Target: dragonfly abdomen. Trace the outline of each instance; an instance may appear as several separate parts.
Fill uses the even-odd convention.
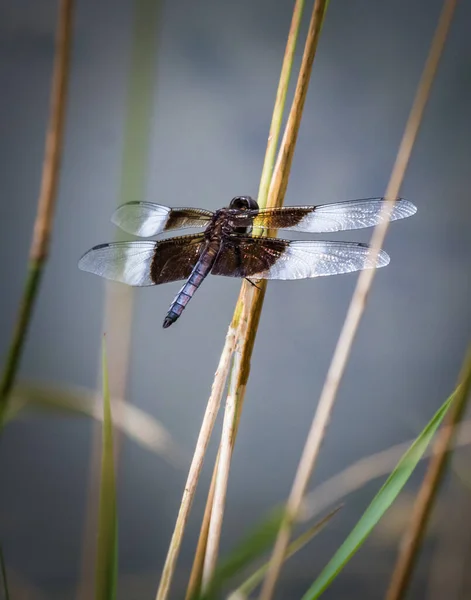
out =
[[[179,291],[170,306],[163,323],[163,327],[167,328],[177,320],[181,315],[186,306],[211,269],[217,254],[217,250],[210,247],[203,253],[193,269],[188,279]]]

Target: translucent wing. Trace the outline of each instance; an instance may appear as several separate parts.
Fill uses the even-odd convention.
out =
[[[129,202],[119,207],[112,216],[112,222],[128,233],[136,235],[140,237],[149,237],[166,231],[194,227],[206,227],[210,221],[212,216],[212,212],[194,208],[171,208],[157,204],[146,202]]]
[[[271,209],[262,209],[258,211],[244,211],[241,219],[253,220],[252,226],[261,229],[283,229],[314,233],[333,232],[371,227],[379,223],[381,219],[381,211],[384,204],[384,198],[370,198],[313,206],[286,207]],[[390,220],[393,221],[411,216],[417,212],[416,206],[406,199],[398,199],[394,205]]]
[[[83,255],[79,262],[79,268],[108,279],[124,283],[133,286],[150,286],[168,282],[187,279],[198,259],[204,243],[204,234],[200,234],[192,236],[183,236],[157,242],[149,241],[115,242],[96,246]]]
[[[230,236],[224,240],[223,246],[212,268],[212,274],[236,277],[251,277],[255,279],[270,279],[289,280],[341,274],[370,268],[387,266],[390,259],[386,252],[381,251],[376,261],[372,261],[369,255],[369,245],[351,242],[313,241],[293,241],[271,238],[257,238],[237,236]]]

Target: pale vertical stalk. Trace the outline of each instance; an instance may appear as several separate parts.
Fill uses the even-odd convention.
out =
[[[258,204],[262,208],[266,206],[269,187],[271,182],[276,153],[281,129],[282,120],[286,99],[295,53],[301,20],[305,4],[304,0],[296,0],[294,8],[284,56],[279,80],[268,138],[265,156],[257,199]]]
[[[202,523],[189,581],[185,597],[185,600],[192,600],[200,590],[201,586],[202,575],[207,544],[207,538],[208,534],[214,495],[217,472],[219,457],[219,448],[213,471]]]
[[[234,429],[236,425],[237,407],[236,401],[237,379],[230,378],[225,411],[217,466],[213,501],[208,533],[207,545],[203,569],[202,585],[203,591],[208,585],[215,568],[217,561],[223,519],[229,474],[229,468],[232,456]],[[239,371],[242,358],[239,343],[237,343],[235,351],[233,364],[235,368],[235,373]],[[245,338],[246,332],[243,326],[247,327],[247,321],[246,316],[242,314],[238,340]]]
[[[319,453],[320,447],[328,425],[337,393],[357,330],[375,274],[375,268],[361,271],[357,284],[332,360],[300,461],[291,492],[286,505],[287,517],[282,523],[272,556],[268,572],[262,588],[261,600],[268,600],[272,597],[275,587],[288,546],[293,521],[298,513]],[[419,127],[445,42],[457,0],[445,0],[444,6],[417,92],[399,149],[385,196],[388,200],[383,207],[379,223],[375,228],[371,242],[372,248],[370,254],[373,262],[378,255],[389,225],[389,218],[394,204],[394,200],[398,195],[405,171]]]
[[[266,205],[268,190],[271,179],[279,137],[287,91],[289,83],[304,4],[304,0],[296,0],[295,4],[282,66],[269,134],[257,201],[262,208]],[[204,523],[202,527],[187,593],[187,598],[191,596],[199,585],[202,577],[203,559],[203,553],[206,548],[206,537],[209,527]],[[247,283],[243,282],[229,331],[238,328],[240,317],[248,290]],[[255,310],[256,319],[251,318],[255,325],[255,331],[257,326],[266,285],[263,281],[259,290],[255,290],[254,296],[259,299],[259,310]],[[205,522],[212,509],[213,494],[209,493],[205,511]],[[173,572],[166,575],[169,579],[166,595],[160,596],[160,600],[164,600],[167,596]],[[224,386],[228,373],[222,374],[218,371],[212,386],[216,385],[216,379],[224,376]],[[226,344],[223,350],[223,355],[227,352],[228,336],[226,336]],[[213,478],[218,467],[216,462]],[[240,409],[236,414],[240,415]]]
[[[157,592],[156,600],[162,600],[168,596],[172,579],[174,573],[184,531],[188,519],[212,430],[216,419],[225,385],[236,340],[236,330],[232,327],[228,332],[224,348],[214,380],[210,398],[207,405],[190,468],[176,522]]]
[[[144,199],[146,190],[152,114],[155,109],[153,100],[156,74],[156,60],[159,0],[135,0],[132,42],[128,81],[120,187],[117,205],[131,201]],[[105,287],[103,328],[107,335],[108,359],[110,378],[110,392],[112,398],[126,398],[132,328],[134,289],[128,286],[107,281]],[[77,598],[87,600],[92,596],[93,585],[95,534],[96,529],[100,447],[101,431],[96,425],[93,432],[86,514],[82,546],[81,575]],[[118,473],[118,459],[121,437],[117,429],[114,442],[115,468]],[[118,413],[121,407],[115,406],[116,420],[122,420],[123,416]],[[116,238],[120,241],[125,235],[117,229]]]
[[[385,600],[397,600],[403,598],[408,586],[420,546],[445,470],[449,451],[465,410],[471,389],[471,346],[470,344],[460,377],[457,396],[449,411],[445,425],[437,435],[434,447],[434,453],[432,457],[422,485],[417,495],[409,523],[402,537],[399,554]]]
[[[247,321],[243,329],[248,333],[244,337],[244,344],[239,353],[243,362],[248,348],[252,348],[255,340],[255,333],[258,327],[266,286],[259,286],[259,290],[248,284],[251,288],[246,291],[243,285],[239,297],[238,305],[242,311],[242,315],[236,310],[231,327],[238,328],[241,317]],[[200,588],[206,551],[215,491],[216,480],[220,456],[222,440],[221,440],[213,471],[211,485],[207,499],[204,516],[186,595],[186,600],[190,600]],[[245,383],[249,375],[250,363],[245,362],[245,368],[239,369],[236,381],[235,415],[234,432],[230,437],[231,449],[231,456],[237,433],[245,390]],[[245,305],[246,297],[246,292],[253,295],[247,320],[247,310],[243,310]]]
[[[240,334],[239,360],[234,361],[231,378],[235,382],[233,395],[228,395],[226,411],[228,411],[227,426],[223,431],[221,447],[226,449],[219,462],[212,514],[209,532],[207,554],[204,571],[203,587],[209,583],[217,562],[217,554],[222,527],[223,515],[231,459],[237,430],[250,369],[250,362],[267,282],[262,282],[259,290],[248,284],[243,285],[241,295],[245,294],[243,306],[248,306],[248,316],[240,321],[239,328],[245,325],[245,332]],[[287,186],[304,104],[308,89],[312,68],[327,2],[323,0],[315,0],[294,97],[269,189],[267,206],[280,206],[283,202]],[[247,322],[252,320],[251,326],[247,328]],[[253,314],[256,318],[252,319]]]
[[[0,428],[1,428],[10,393],[15,381],[39,289],[40,282],[49,251],[58,187],[64,136],[72,35],[74,0],[62,0],[59,5],[58,22],[55,43],[55,54],[51,89],[49,123],[46,138],[41,184],[36,217],[30,251],[28,273],[16,323],[0,385]]]

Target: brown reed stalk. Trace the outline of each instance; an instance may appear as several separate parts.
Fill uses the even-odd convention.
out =
[[[217,471],[217,466],[219,458],[219,450],[218,450],[207,499],[200,532],[189,581],[185,597],[185,600],[191,600],[201,588],[202,575],[207,543],[207,539],[209,528],[214,495]]]
[[[246,314],[244,300],[247,288],[243,283],[236,307],[235,313],[227,334],[220,362],[228,358],[227,369],[218,368],[213,383],[211,396],[206,411],[194,455],[198,455],[198,460],[193,460],[189,473],[185,490],[164,566],[157,596],[157,600],[164,600],[168,597],[171,581],[174,573],[183,535],[199,477],[207,447],[217,413],[214,409],[219,406],[229,371],[231,359],[236,345],[238,328],[241,315]],[[281,128],[282,118],[300,23],[304,4],[304,0],[296,0],[295,4],[278,86],[261,179],[258,198],[260,206],[265,206]],[[201,574],[194,568],[192,572],[192,582],[200,582]],[[198,549],[206,548],[206,543],[198,543]],[[218,399],[214,396],[214,390],[221,394]],[[260,286],[262,291],[255,290],[263,294],[265,290]],[[190,587],[186,595],[191,594]],[[194,558],[198,562],[199,555]],[[192,486],[187,485],[191,480]]]
[[[171,541],[169,547],[155,600],[163,600],[167,598],[169,593],[172,579],[174,573],[183,535],[189,515],[210,437],[216,419],[228,372],[236,339],[236,333],[234,329],[230,329],[226,338],[226,343],[219,364],[213,384],[211,394],[206,409],[186,482],[180,507]]]
[[[459,387],[457,395],[451,407],[444,426],[437,435],[433,450],[433,454],[423,481],[416,498],[410,519],[402,538],[399,553],[386,596],[386,600],[398,600],[404,597],[415,565],[422,540],[446,469],[449,452],[469,399],[471,388],[471,346],[470,344],[459,378]]]
[[[60,169],[64,134],[71,48],[74,0],[61,0],[59,8],[58,21],[56,34],[54,63],[51,89],[49,123],[46,139],[40,192],[37,211],[29,257],[28,273],[16,323],[0,385],[0,429],[3,423],[11,390],[15,381],[39,289],[41,279],[47,259],[50,245]]]
[[[245,293],[242,303],[243,308],[248,306],[247,317],[239,320],[239,329],[244,328],[246,332],[240,335],[231,377],[234,382],[233,393],[228,394],[225,421],[221,443],[221,460],[219,461],[212,515],[208,535],[208,541],[203,574],[203,590],[209,582],[215,569],[222,526],[230,465],[237,430],[250,369],[250,362],[266,286],[265,280],[259,290],[244,282],[241,294]],[[313,8],[299,74],[293,101],[269,189],[267,207],[282,206],[288,182],[295,147],[319,36],[327,3],[326,0],[315,0]]]
[[[356,332],[364,310],[376,270],[371,268],[360,273],[352,299],[333,357],[299,464],[292,488],[286,506],[286,517],[281,526],[272,556],[270,566],[262,588],[260,600],[271,600],[289,542],[293,522],[299,512],[305,492],[316,463],[322,442],[329,422],[336,396],[349,356]],[[412,107],[385,195],[388,200],[383,207],[380,220],[372,235],[370,257],[374,262],[383,243],[389,224],[389,217],[394,205],[394,200],[398,195],[430,92],[456,4],[456,0],[445,0],[444,5]]]

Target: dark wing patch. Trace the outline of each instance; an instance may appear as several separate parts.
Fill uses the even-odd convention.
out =
[[[256,279],[272,279],[287,280],[300,279],[339,274],[370,268],[387,266],[390,257],[382,250],[375,262],[369,257],[369,245],[352,242],[310,241],[293,241],[271,238],[257,238],[237,236],[228,236],[224,241],[220,252],[212,269],[212,274],[236,277],[250,277]]]
[[[194,208],[171,208],[157,204],[146,202],[130,202],[119,207],[112,216],[112,222],[128,233],[142,237],[149,237],[166,231],[194,227],[206,227],[209,223],[213,215],[210,211]]]
[[[151,267],[151,277],[155,284],[160,284],[174,281],[187,279],[190,275],[193,268],[198,260],[205,243],[205,239],[204,234],[195,234],[197,235],[181,236],[158,242],[157,247]]]
[[[110,280],[121,282],[133,286],[150,286],[178,280],[187,279],[197,261],[204,243],[204,234],[200,234],[192,236],[184,236],[156,242],[146,241],[117,242],[96,246],[87,252],[79,261],[79,268]]]
[[[333,232],[371,227],[377,225],[382,219],[381,212],[385,202],[384,198],[368,198],[314,206],[285,207],[270,209],[261,209],[257,211],[247,211],[239,219],[244,220],[253,220],[252,227],[260,229],[283,229],[314,233]],[[390,217],[391,222],[414,215],[417,209],[410,201],[403,199],[397,199]]]

